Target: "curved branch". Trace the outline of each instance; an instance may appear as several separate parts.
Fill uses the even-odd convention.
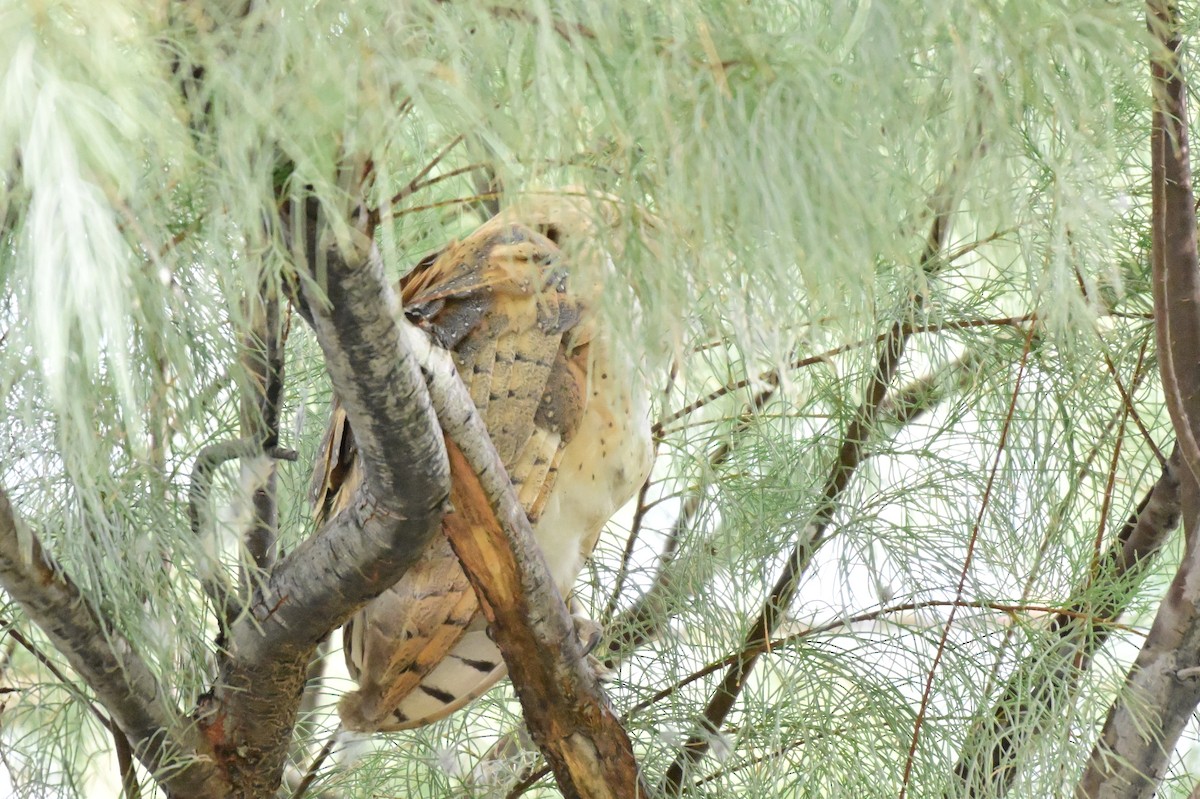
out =
[[[317,246],[323,236],[332,238],[334,225],[323,224],[314,201],[306,202],[290,234],[300,258],[292,298],[313,327],[334,387],[352,425],[365,477],[349,506],[274,567],[228,632],[228,653],[211,696],[201,705],[205,728],[232,780],[248,795],[271,795],[280,783],[311,654],[332,629],[342,625],[361,606],[397,582],[420,555],[439,525],[449,493],[449,472],[443,443],[418,364],[399,334],[400,305],[369,235],[370,219],[357,220],[365,230],[341,228],[341,246]]]
[[[314,257],[300,276],[300,290],[336,392],[353,429],[359,455],[364,465],[365,479],[349,511],[340,514],[275,567],[254,611],[259,620],[253,623],[256,657],[269,659],[274,646],[314,645],[367,601],[395,583],[424,548],[448,505],[449,474],[444,445],[418,362],[400,333],[400,301],[387,280],[376,247],[355,230],[357,241],[348,256],[334,246]]]

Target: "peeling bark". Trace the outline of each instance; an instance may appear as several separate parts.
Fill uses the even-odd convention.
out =
[[[579,643],[567,609],[549,577],[526,520],[511,514],[502,524],[462,451],[451,442],[448,447],[455,478],[453,494],[456,512],[446,517],[445,530],[480,600],[492,634],[503,653],[532,738],[546,758],[562,792],[567,799],[617,799],[646,795],[627,734],[603,693]]]
[[[503,654],[532,737],[553,770],[560,790],[567,799],[622,799],[649,794],[641,781],[629,738],[609,704],[577,640],[574,623],[550,576],[525,514],[487,431],[447,353],[434,350],[419,331],[405,324],[403,330],[429,378],[431,393],[445,432],[452,473],[454,513],[446,517],[444,528],[492,626],[490,630]],[[488,530],[486,537],[472,531]]]

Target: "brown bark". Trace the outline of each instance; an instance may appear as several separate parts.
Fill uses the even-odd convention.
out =
[[[1156,792],[1179,736],[1200,700],[1200,543],[1196,536],[1200,498],[1200,448],[1197,444],[1200,421],[1200,270],[1197,265],[1196,225],[1189,159],[1185,85],[1177,56],[1180,41],[1174,5],[1160,0],[1147,3],[1149,25],[1154,42],[1151,57],[1153,116],[1151,135],[1153,207],[1152,212],[1153,285],[1158,355],[1166,400],[1184,464],[1180,476],[1186,547],[1184,557],[1121,693],[1111,707],[1103,729],[1076,788],[1077,799],[1148,798]]]
[[[567,609],[548,575],[527,520],[519,513],[508,514],[502,526],[464,454],[450,441],[447,445],[454,479],[454,512],[446,517],[444,528],[478,595],[496,641],[504,656],[532,737],[547,760],[565,797],[584,799],[618,799],[646,795],[627,734],[609,704],[577,640]],[[486,529],[486,537],[477,534]]]
[[[573,620],[550,577],[526,516],[484,425],[446,352],[433,349],[423,334],[407,324],[401,330],[429,381],[429,391],[445,434],[452,471],[454,513],[446,517],[444,527],[492,625],[491,631],[504,657],[531,735],[551,766],[564,797],[624,799],[649,794],[640,780],[629,737],[613,712],[577,640]],[[472,527],[490,531],[485,538],[471,532]]]

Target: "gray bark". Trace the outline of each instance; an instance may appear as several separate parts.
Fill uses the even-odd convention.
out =
[[[348,253],[337,247],[309,247],[296,298],[317,335],[335,389],[353,427],[365,478],[352,504],[278,564],[229,631],[227,651],[214,692],[202,706],[205,726],[239,796],[268,795],[279,785],[310,657],[321,640],[367,602],[395,583],[419,555],[440,523],[448,499],[449,475],[444,446],[420,370],[399,334],[400,306],[372,243],[357,231]],[[315,214],[303,220],[317,232]]]

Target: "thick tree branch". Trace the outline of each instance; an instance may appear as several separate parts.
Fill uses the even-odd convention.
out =
[[[213,752],[193,723],[183,718],[148,665],[119,633],[90,605],[58,564],[45,552],[33,532],[16,517],[5,492],[0,489],[0,584],[42,630],[97,696],[133,747],[137,756],[171,796],[186,797],[225,796],[228,788],[212,761]]]
[[[353,506],[308,540],[274,570],[258,611],[272,611],[272,599],[281,602],[263,633],[263,644],[305,642],[315,645],[322,636],[300,631],[312,627],[312,618],[339,617],[328,629],[338,626],[358,607],[395,583],[428,542],[447,506],[449,475],[443,442],[418,363],[399,333],[400,306],[372,243],[361,240],[348,259],[335,247],[320,251],[326,255],[302,280],[301,287],[336,392],[353,429],[358,455],[364,465],[365,481]]]
[[[430,380],[429,389],[445,434],[453,475],[454,512],[445,518],[445,530],[492,624],[491,631],[504,656],[530,732],[554,771],[560,790],[568,798],[647,796],[627,734],[612,710],[576,638],[574,623],[550,576],[523,509],[484,424],[446,353],[432,348],[427,338],[413,326],[403,325],[404,332]]]
[[[1149,26],[1153,40],[1151,59],[1153,114],[1151,135],[1153,204],[1152,211],[1152,253],[1156,340],[1165,396],[1184,465],[1180,477],[1186,543],[1185,554],[1141,650],[1128,675],[1123,692],[1110,709],[1099,740],[1075,789],[1078,799],[1151,797],[1156,791],[1182,730],[1200,701],[1200,539],[1196,538],[1200,511],[1200,447],[1200,270],[1197,263],[1196,222],[1189,161],[1186,92],[1178,58],[1180,39],[1174,5],[1164,0],[1147,2]]]
[[[295,300],[302,304],[322,348],[333,385],[352,425],[365,477],[351,504],[276,566],[228,634],[228,653],[212,696],[202,704],[206,729],[234,785],[246,796],[269,795],[279,785],[309,661],[318,643],[368,601],[395,583],[420,554],[439,525],[448,497],[449,475],[443,442],[418,365],[399,335],[400,306],[368,234],[361,230],[344,231],[341,247],[319,243],[319,236],[331,232],[319,224],[314,203],[308,203],[292,238],[303,257]]]
[[[1200,359],[1200,269],[1197,262],[1196,217],[1191,181],[1185,86],[1177,53],[1180,41],[1174,5],[1166,0],[1151,0],[1147,3],[1150,29],[1156,44],[1151,60],[1153,100],[1152,145],[1152,243],[1153,287],[1157,345],[1165,396],[1184,461],[1196,481],[1200,482]]]

